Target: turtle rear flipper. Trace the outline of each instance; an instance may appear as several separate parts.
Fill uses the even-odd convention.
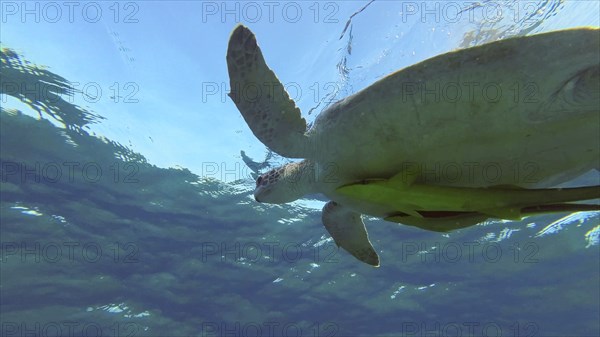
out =
[[[282,84],[267,65],[253,33],[246,26],[240,25],[234,29],[230,39],[226,58],[229,72],[231,91],[229,95],[234,102],[254,134],[260,141],[272,150],[282,156],[292,158],[303,158],[307,156],[308,138],[305,134],[307,125],[294,101],[289,96]]]

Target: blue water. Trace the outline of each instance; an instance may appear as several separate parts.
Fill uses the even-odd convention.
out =
[[[600,214],[592,212],[531,217],[519,222],[491,221],[444,235],[366,217],[370,237],[381,258],[382,267],[375,269],[338,250],[321,223],[322,197],[279,206],[256,203],[252,198],[254,169],[263,172],[288,160],[269,153],[252,134],[232,102],[225,95],[229,89],[225,57],[228,35],[239,20],[254,31],[268,63],[291,92],[309,123],[332,102],[360,90],[390,72],[441,53],[517,35],[525,35],[571,27],[600,25],[600,5],[592,1],[478,2],[337,2],[237,3],[177,1],[172,2],[78,3],[71,18],[66,3],[8,2],[1,3],[2,65],[0,144],[1,183],[0,208],[0,336],[600,336]],[[584,185],[600,184],[598,173],[591,172],[572,183]]]

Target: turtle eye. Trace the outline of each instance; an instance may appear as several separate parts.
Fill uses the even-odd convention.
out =
[[[260,184],[261,185],[263,178],[264,177],[260,176],[257,178],[256,184],[257,188]]]

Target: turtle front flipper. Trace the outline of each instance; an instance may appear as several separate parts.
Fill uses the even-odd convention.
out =
[[[253,33],[246,26],[238,25],[231,34],[226,58],[230,80],[231,91],[229,95],[236,105],[255,136],[264,144],[279,155],[292,158],[305,158],[308,147],[308,138],[305,134],[307,127],[305,119],[301,117],[301,112],[285,90],[283,85],[267,65]]]
[[[338,247],[341,247],[347,251],[359,260],[375,267],[379,267],[379,258],[372,245],[369,240],[368,235],[360,214],[355,212],[332,201],[330,201],[324,206],[322,214],[322,221],[326,229],[331,235]]]

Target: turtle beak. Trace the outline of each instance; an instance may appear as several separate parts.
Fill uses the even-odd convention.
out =
[[[259,202],[260,204],[260,200],[259,200],[257,195],[255,193],[254,196],[255,201]]]

